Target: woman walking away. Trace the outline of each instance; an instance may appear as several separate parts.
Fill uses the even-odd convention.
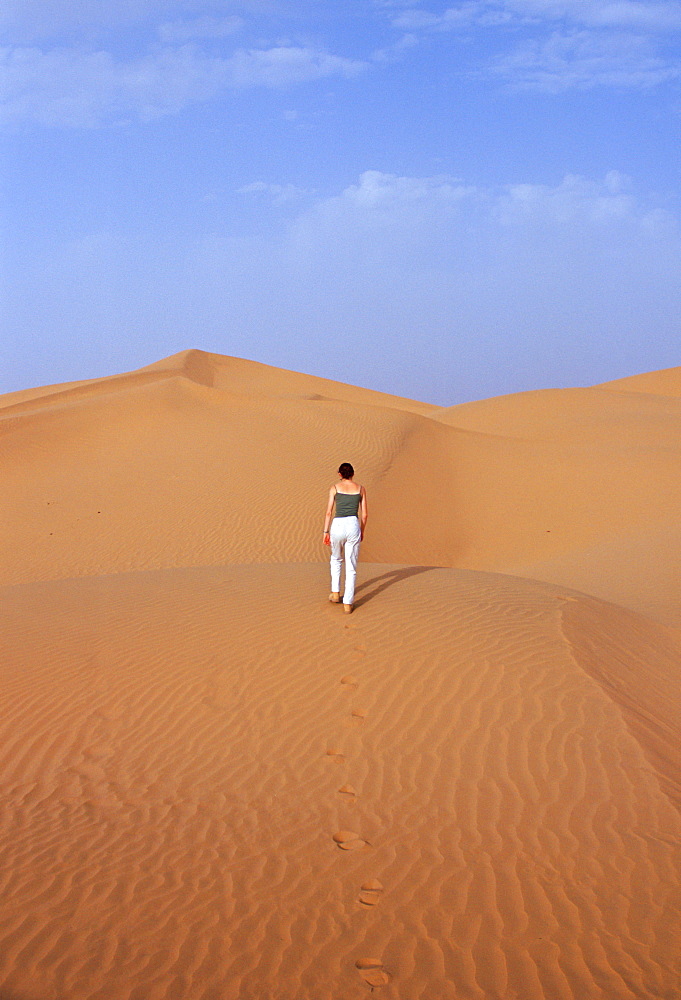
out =
[[[350,463],[342,463],[339,468],[340,482],[330,488],[324,526],[324,544],[331,546],[330,568],[331,572],[331,591],[329,599],[332,603],[340,603],[340,586],[341,566],[345,559],[345,582],[343,598],[344,612],[348,614],[353,611],[357,561],[367,519],[367,501],[365,488],[353,482],[354,470]]]

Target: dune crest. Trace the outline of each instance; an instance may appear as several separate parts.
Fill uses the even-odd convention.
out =
[[[681,533],[677,520],[681,494],[681,368],[586,389],[542,391],[443,408],[192,349],[128,374],[0,397],[0,434],[5,501],[1,560],[2,672],[0,726],[0,999],[15,1000],[356,1000],[374,994],[389,1000],[586,1000],[673,1000],[681,994],[677,944],[681,936]],[[340,460],[352,460],[370,495],[371,517],[362,551],[355,613],[349,618],[328,601],[328,570],[320,536],[326,492]]]
[[[640,374],[617,380],[602,383],[598,388],[620,391],[672,396],[681,396],[681,366],[653,372]]]

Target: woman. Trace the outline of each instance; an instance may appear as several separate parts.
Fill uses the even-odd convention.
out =
[[[354,470],[350,463],[342,463],[339,468],[340,482],[330,488],[324,526],[324,544],[331,546],[330,566],[331,570],[331,591],[329,599],[332,603],[340,603],[340,580],[344,546],[345,570],[345,585],[343,597],[344,612],[350,614],[353,609],[357,562],[361,540],[363,539],[367,516],[367,502],[365,488],[353,482]],[[335,504],[335,515],[332,519]]]

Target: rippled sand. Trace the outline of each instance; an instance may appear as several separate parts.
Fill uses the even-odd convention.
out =
[[[677,586],[681,545],[681,369],[591,389],[532,393],[443,409],[220,356],[189,352],[130,375],[0,397],[2,468],[8,505],[3,529],[0,748],[0,1000],[350,1000],[374,994],[391,1000],[648,998],[674,1000],[681,994],[679,966],[681,834],[681,592]],[[353,616],[328,603],[327,569],[320,541],[325,493],[340,460],[353,460],[372,503]]]

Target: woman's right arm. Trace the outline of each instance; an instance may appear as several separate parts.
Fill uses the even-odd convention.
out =
[[[329,529],[332,518],[335,499],[335,488],[331,487],[329,491],[329,498],[326,511],[324,523],[324,544],[328,544],[327,537],[329,534]]]
[[[364,487],[361,487],[361,494],[360,509],[359,511],[360,517],[361,539],[363,540],[365,528],[368,517],[368,512],[366,491]]]

